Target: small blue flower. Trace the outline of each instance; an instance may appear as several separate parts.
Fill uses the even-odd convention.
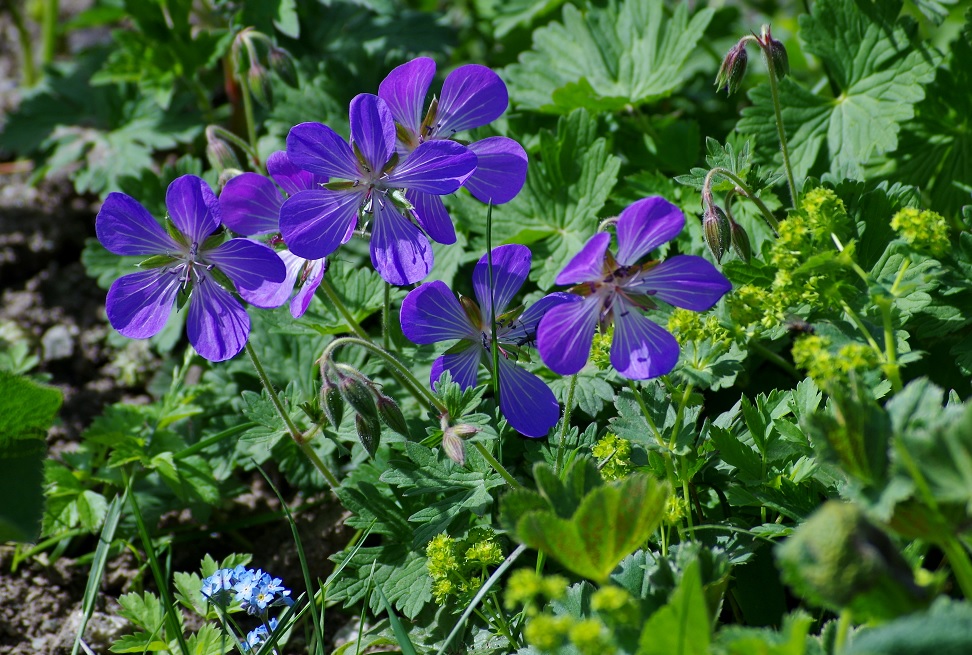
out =
[[[271,634],[277,630],[279,624],[277,618],[271,618],[268,623],[260,626],[249,632],[246,637],[245,641],[241,644],[244,650],[248,651],[257,647],[269,640]]]

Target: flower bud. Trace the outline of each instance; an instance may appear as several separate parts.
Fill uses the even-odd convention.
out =
[[[250,91],[255,99],[262,105],[267,106],[271,103],[272,97],[272,89],[270,81],[269,71],[258,62],[252,60],[247,74],[248,84]]]
[[[242,174],[242,170],[238,168],[228,168],[219,173],[217,184],[217,188],[221,190],[228,182],[230,180]]]
[[[293,58],[287,50],[275,46],[271,46],[268,56],[269,64],[271,68],[281,79],[284,83],[293,88],[297,88],[298,84],[298,80],[296,67]]]
[[[442,444],[443,450],[448,457],[459,465],[464,465],[465,461],[465,449],[464,440],[480,431],[480,429],[467,424],[460,424],[446,428],[443,434]]]
[[[731,242],[733,249],[739,258],[748,263],[751,258],[751,249],[750,240],[746,231],[737,223],[731,222],[730,226],[731,232]]]
[[[784,46],[781,42],[770,37],[769,40],[768,51],[770,64],[778,78],[781,79],[789,74],[789,65],[787,52]]]
[[[355,418],[355,425],[357,434],[362,445],[372,458],[380,445],[381,426],[379,420],[365,418],[361,414],[357,414]]]
[[[378,413],[375,401],[375,393],[369,385],[351,376],[343,376],[340,380],[337,387],[342,398],[353,408],[357,415],[361,416],[370,421],[378,422]]]
[[[706,209],[703,218],[704,237],[707,245],[716,260],[721,263],[721,258],[729,247],[731,238],[731,230],[730,223],[726,214],[719,206],[712,204]]]
[[[746,70],[748,58],[744,40],[740,40],[730,50],[723,60],[717,75],[715,83],[718,89],[725,89],[729,95],[733,94],[740,87],[742,79]]]
[[[408,428],[403,413],[395,401],[391,397],[379,393],[377,401],[377,407],[379,415],[382,421],[391,429],[404,437],[408,438]]]
[[[323,412],[330,424],[335,428],[339,426],[343,418],[344,402],[339,389],[329,380],[326,379],[321,391],[321,404]]]
[[[229,169],[241,169],[242,167],[235,153],[232,148],[224,139],[220,138],[212,126],[208,126],[205,131],[206,141],[207,141],[206,152],[207,158],[211,166],[219,173]]]

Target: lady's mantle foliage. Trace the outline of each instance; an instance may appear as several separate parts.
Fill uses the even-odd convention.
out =
[[[328,178],[298,169],[288,158],[285,151],[272,153],[265,164],[273,181],[259,174],[247,172],[230,179],[220,193],[219,199],[224,224],[233,231],[246,236],[279,233],[279,210],[287,197],[281,193],[280,188],[289,196],[304,190],[321,188]],[[267,283],[254,294],[263,304],[253,302],[262,307],[278,307],[289,299],[295,287],[299,285],[300,289],[291,300],[290,308],[293,318],[299,318],[305,313],[316,290],[322,281],[326,268],[325,258],[305,259],[294,254],[288,249],[277,252],[286,267],[286,277],[281,284]],[[342,244],[351,238],[353,229],[349,229],[343,238]]]
[[[244,308],[223,284],[234,284],[242,298],[258,306],[264,306],[259,290],[265,283],[282,283],[286,272],[281,259],[268,247],[247,239],[232,239],[223,243],[221,236],[211,236],[220,227],[221,217],[219,202],[207,183],[199,177],[187,175],[174,180],[167,189],[166,198],[170,230],[164,230],[136,200],[122,193],[109,193],[96,219],[96,234],[104,247],[114,254],[150,257],[140,265],[146,270],[121,277],[113,283],[107,295],[106,308],[111,326],[129,338],[149,338],[163,329],[180,292],[189,298],[187,325],[189,340],[199,354],[212,362],[232,358],[244,348],[250,329],[250,320]],[[228,278],[221,283],[217,276]]]
[[[459,67],[450,73],[443,84],[441,97],[434,99],[425,113],[425,100],[436,71],[435,61],[421,56],[396,68],[380,83],[378,96],[387,103],[398,126],[398,142],[401,154],[407,154],[426,141],[452,138],[457,133],[486,125],[501,116],[508,106],[508,92],[502,79],[488,67],[472,64]],[[510,138],[496,136],[473,142],[467,146],[478,156],[477,169],[463,184],[477,199],[494,204],[503,204],[513,199],[523,187],[527,170],[527,154],[520,144]],[[415,207],[445,217],[439,221],[451,225],[445,209],[438,197],[410,189],[406,196]]]
[[[531,251],[523,245],[505,245],[492,250],[494,284],[490,285],[486,255],[480,259],[473,271],[473,285],[476,302],[469,298],[458,299],[441,280],[424,284],[410,292],[402,302],[401,323],[404,335],[415,343],[426,344],[455,339],[460,341],[436,360],[432,367],[431,378],[433,385],[446,369],[463,389],[476,386],[480,361],[492,368],[491,343],[492,316],[490,298],[496,313],[496,338],[499,349],[500,410],[516,430],[529,437],[544,437],[559,419],[560,409],[554,394],[538,377],[515,364],[518,349],[534,341],[538,322],[553,307],[580,299],[567,293],[552,293],[520,313],[516,310],[504,313],[528,276],[531,263]]]
[[[545,364],[556,373],[568,375],[578,372],[588,360],[595,330],[599,323],[604,330],[613,320],[615,327],[611,350],[611,363],[622,376],[634,379],[646,379],[666,374],[674,368],[679,356],[679,345],[671,334],[644,316],[642,310],[655,308],[656,298],[678,307],[695,311],[709,310],[731,287],[729,281],[708,261],[698,256],[678,255],[663,262],[651,261],[638,265],[638,260],[659,246],[675,238],[683,229],[685,218],[678,208],[660,197],[649,197],[636,202],[623,211],[617,221],[617,258],[608,251],[611,235],[602,232],[594,235],[556,278],[557,284],[572,284],[571,292],[583,297],[583,301],[552,308],[541,320],[537,333],[538,349]]]
[[[432,268],[433,256],[428,239],[410,219],[414,219],[433,240],[444,242],[455,241],[454,228],[448,218],[410,205],[404,196],[408,190],[443,196],[456,191],[476,169],[476,154],[460,144],[444,140],[426,141],[401,160],[396,150],[396,130],[393,116],[385,102],[372,94],[360,94],[352,100],[350,108],[351,143],[347,143],[329,127],[319,123],[302,123],[292,128],[287,138],[287,155],[295,165],[312,173],[334,179],[324,188],[299,191],[285,202],[280,211],[280,230],[292,253],[308,259],[318,259],[333,252],[356,226],[359,211],[370,213],[372,222],[371,249],[372,263],[382,277],[391,284],[411,284],[424,278]]]

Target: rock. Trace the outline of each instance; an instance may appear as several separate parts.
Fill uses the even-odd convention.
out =
[[[74,341],[72,331],[69,327],[63,324],[59,324],[51,327],[44,333],[41,340],[43,349],[43,357],[44,361],[50,361],[69,358],[74,354]]]

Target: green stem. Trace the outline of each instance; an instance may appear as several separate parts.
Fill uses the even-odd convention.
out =
[[[691,384],[687,384],[680,399],[676,414],[676,418],[672,430],[671,436],[669,440],[669,449],[674,459],[674,451],[677,444],[677,436],[681,429],[684,416],[684,411],[691,396],[694,386]],[[694,527],[689,486],[689,482],[686,463],[684,458],[679,458],[678,467],[682,473],[680,475],[683,497],[686,504],[686,518],[689,530]]]
[[[840,655],[844,649],[851,625],[851,614],[850,610],[845,609],[840,612],[834,643],[834,654]]]
[[[349,336],[336,339],[325,348],[319,360],[323,366],[331,361],[335,350],[346,345],[356,345],[364,348],[377,355],[391,365],[396,378],[405,385],[407,390],[420,402],[428,402],[436,408],[441,415],[448,415],[448,409],[437,397],[416,379],[409,369],[399,362],[396,358],[369,339]]]
[[[248,422],[227,429],[200,441],[178,452],[173,454],[173,459],[178,461],[194,455],[208,447],[221,441],[226,438],[239,434],[257,425],[255,422]]]
[[[577,374],[571,375],[571,380],[565,405],[565,412],[562,420],[562,424],[555,463],[555,472],[559,475],[563,465],[563,456],[566,439],[566,434],[569,428],[570,421],[573,407],[574,397],[577,381]]]
[[[20,43],[23,69],[24,87],[32,87],[37,81],[37,71],[34,63],[34,59],[31,34],[27,28],[17,2],[13,0],[4,0],[2,4],[7,8],[13,24],[17,32]]]
[[[891,312],[893,301],[888,298],[883,297],[876,300],[876,304],[880,309],[882,314],[885,349],[886,366],[884,368],[890,382],[895,393],[900,392],[903,387],[900,372],[900,368],[897,362],[896,343],[892,321],[892,317]]]
[[[961,590],[966,599],[972,599],[972,562],[969,557],[968,553],[956,537],[951,536],[940,544],[949,560],[949,563]]]
[[[502,465],[488,450],[480,441],[472,441],[471,443],[494,469],[498,473],[501,475],[511,488],[516,489],[522,488],[520,484]]]
[[[859,315],[845,302],[841,300],[841,306],[844,311],[848,315],[858,328],[871,347],[879,357],[884,357],[884,353],[881,347],[875,340],[867,329]]]
[[[391,307],[390,296],[390,284],[385,282],[384,287],[382,317],[382,345],[385,350],[390,350],[390,311]]]
[[[487,205],[487,224],[486,228],[487,250],[487,262],[488,282],[490,293],[489,303],[490,321],[490,350],[492,362],[491,378],[495,404],[499,409],[500,397],[499,349],[496,344],[497,325],[495,311],[495,296],[491,238],[492,230],[492,202]],[[498,461],[502,460],[502,438],[498,443]]]
[[[362,339],[371,341],[367,333],[356,320],[341,300],[334,289],[330,284],[326,276],[322,281],[320,287],[348,325],[352,332]]]
[[[257,151],[252,148],[251,145],[232,132],[220,126],[212,124],[206,127],[221,138],[231,142],[242,150],[250,157],[252,162],[259,162],[259,156]]]
[[[256,371],[259,379],[271,400],[278,414],[284,422],[292,439],[301,449],[333,489],[340,487],[339,481],[311,447],[284,407],[254,349],[248,340],[245,348]]]
[[[743,196],[750,200],[756,205],[765,221],[771,229],[776,237],[779,233],[779,223],[765,204],[762,199],[755,195],[751,187],[741,178],[730,170],[720,167],[715,167],[710,170],[705,179],[703,186],[703,195],[711,195],[710,187],[713,176],[717,174],[726,177],[736,184],[741,191]]]
[[[59,14],[59,0],[45,0],[43,7],[42,32],[42,61],[45,66],[49,65],[53,62],[56,53],[57,39],[57,26]]]
[[[257,142],[255,122],[251,89],[246,76],[240,75],[239,80],[241,86],[245,120],[250,148],[253,153],[257,153]],[[260,165],[259,159],[255,158],[255,164]]]
[[[777,76],[767,48],[762,47],[763,58],[767,68],[778,136],[780,142],[784,169],[787,179],[790,194],[793,207],[797,206],[798,198],[790,160],[788,146],[785,135]]]

